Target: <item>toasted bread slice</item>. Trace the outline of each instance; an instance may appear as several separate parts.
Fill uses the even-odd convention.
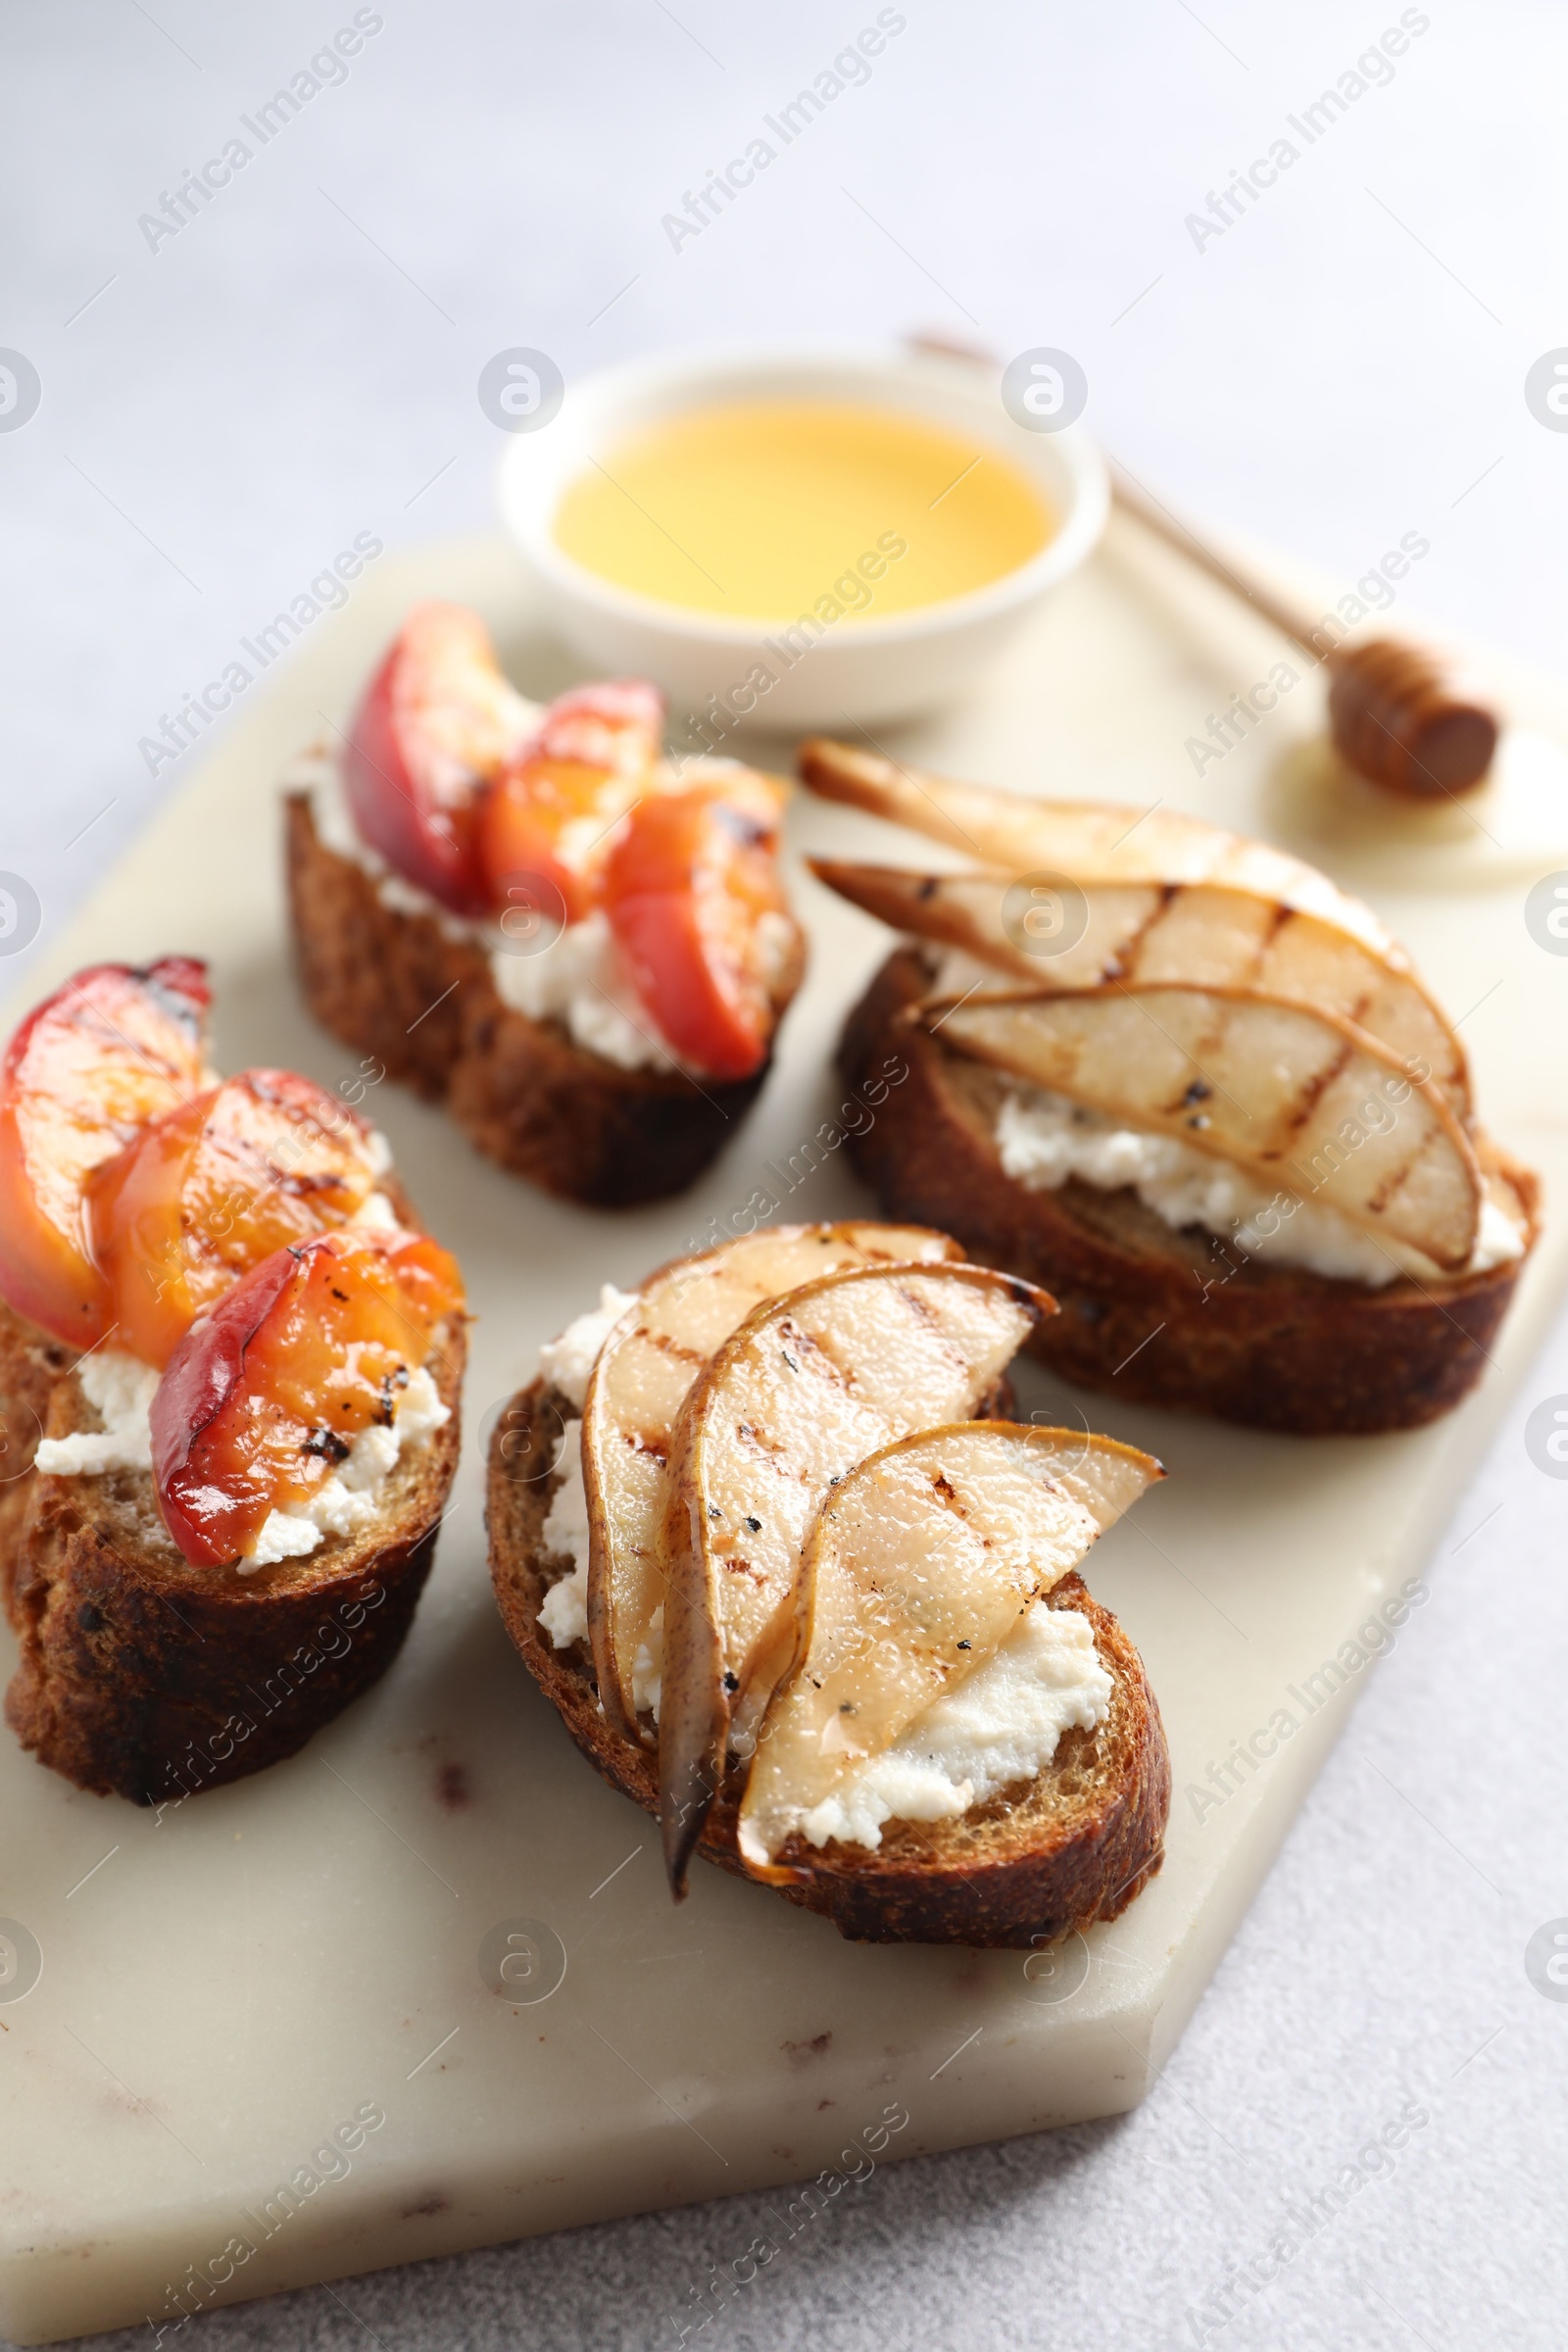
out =
[[[4,1491],[5,1598],[22,1653],[6,1698],[6,1717],[24,1747],[84,1789],[164,1804],[253,1773],[294,1752],[385,1671],[401,1646],[433,1557],[436,1529],[458,1462],[465,1336],[461,1321],[439,1328],[429,1370],[452,1417],[389,1473],[380,1523],[352,1537],[327,1537],[315,1552],[250,1573],[189,1566],[163,1529],[149,1471],[119,1471],[99,1476],[46,1476],[29,1467]],[[70,1355],[0,1304],[0,1387],[24,1405],[28,1463],[39,1436],[60,1437],[94,1426]]]
[[[1137,1651],[1117,1623],[1071,1574],[1054,1587],[1049,1605],[1083,1611],[1114,1688],[1108,1717],[1094,1731],[1065,1732],[1048,1771],[957,1818],[932,1823],[889,1822],[878,1849],[833,1841],[818,1849],[793,1838],[777,1857],[798,1874],[779,1889],[791,1901],[824,1914],[852,1940],[909,1941],[1029,1949],[1120,1914],[1160,1865],[1170,1788],[1169,1762],[1158,1710]],[[558,1651],[538,1622],[546,1592],[571,1562],[544,1551],[543,1528],[562,1476],[550,1467],[563,1418],[576,1411],[561,1394],[537,1382],[514,1397],[499,1428],[489,1463],[487,1510],[491,1570],[503,1620],[531,1675],[558,1710],[576,1744],[611,1785],[657,1818],[660,1808],[659,1762],[652,1752],[612,1728],[600,1708],[587,1640]],[[738,1785],[725,1788],[706,1822],[696,1850],[736,1876],[750,1877],[737,1846]]]
[[[770,1061],[743,1081],[701,1081],[674,1067],[626,1069],[577,1045],[560,1022],[533,1020],[502,1002],[484,952],[453,917],[386,903],[371,872],[319,839],[308,791],[287,798],[287,877],[298,964],[307,1004],[321,1025],[448,1111],[480,1152],[551,1193],[593,1206],[624,1207],[666,1198],[688,1187],[729,1140],[765,1081]],[[805,951],[797,931],[794,952],[773,986],[774,1016],[781,1016],[801,979]]]
[[[846,1026],[839,1064],[852,1085],[895,1049],[910,1071],[850,1152],[888,1215],[932,1223],[956,1234],[972,1256],[1049,1287],[1063,1310],[1030,1340],[1031,1350],[1062,1376],[1132,1401],[1161,1404],[1300,1434],[1367,1434],[1420,1425],[1452,1408],[1479,1378],[1526,1258],[1472,1275],[1427,1282],[1402,1277],[1380,1289],[1226,1253],[1208,1231],[1170,1228],[1128,1188],[1104,1192],[1073,1179],[1056,1191],[1030,1190],[1004,1172],[994,1141],[996,1114],[1008,1081],[1000,1072],[950,1050],[903,1017],[928,989],[919,954],[901,948],[884,964]],[[1537,1180],[1481,1137],[1476,1143],[1484,1174],[1514,1203],[1532,1246],[1537,1228]]]
[[[22,1534],[35,1484],[30,1473],[37,1446],[45,1432],[53,1392],[71,1374],[76,1351],[11,1311],[0,1299],[0,1596],[9,1615]]]

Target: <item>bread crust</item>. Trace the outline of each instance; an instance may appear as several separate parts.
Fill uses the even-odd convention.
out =
[[[952,1822],[887,1824],[877,1850],[832,1842],[819,1850],[792,1838],[777,1858],[800,1875],[778,1888],[789,1900],[829,1917],[847,1938],[872,1942],[910,1941],[1022,1949],[1041,1946],[1121,1913],[1159,1867],[1170,1793],[1170,1766],[1158,1709],[1137,1651],[1118,1624],[1072,1574],[1055,1587],[1051,1605],[1083,1610],[1114,1688],[1109,1716],[1095,1732],[1068,1731],[1045,1774]],[[530,1674],[557,1709],[576,1744],[608,1783],[658,1819],[660,1806],[658,1756],[612,1730],[601,1711],[586,1639],[559,1651],[537,1622],[545,1593],[567,1563],[545,1553],[541,1533],[557,1484],[550,1469],[561,1425],[576,1409],[538,1380],[515,1396],[498,1424],[488,1466],[487,1502],[491,1573],[503,1620]],[[736,1848],[737,1785],[723,1789],[700,1836],[697,1852],[737,1877],[752,1879]]]
[[[927,986],[918,954],[902,947],[886,960],[845,1027],[838,1063],[853,1086],[894,1051],[907,1062],[909,1076],[883,1103],[874,1126],[849,1139],[851,1154],[888,1215],[934,1223],[956,1234],[972,1256],[1034,1280],[1055,1295],[1062,1310],[1030,1339],[1031,1350],[1062,1377],[1120,1397],[1304,1435],[1370,1434],[1422,1425],[1453,1408],[1479,1378],[1526,1259],[1471,1276],[1423,1284],[1401,1277],[1381,1290],[1248,1259],[1206,1233],[1171,1230],[1128,1189],[1105,1193],[1071,1179],[1057,1191],[1031,1191],[1004,1172],[994,1142],[994,1117],[1005,1081],[903,1017]],[[1538,1180],[1483,1139],[1477,1145],[1484,1172],[1497,1175],[1517,1199],[1533,1245],[1538,1225]]]
[[[54,1389],[71,1373],[77,1351],[16,1315],[0,1300],[0,1598],[10,1616],[21,1539],[34,1486],[31,1469],[38,1443],[44,1434]]]
[[[306,1002],[318,1023],[446,1110],[481,1152],[551,1193],[592,1206],[624,1208],[683,1192],[726,1144],[764,1084],[772,1057],[747,1080],[701,1082],[672,1067],[626,1070],[576,1045],[559,1022],[533,1020],[503,1004],[482,949],[435,914],[386,905],[365,867],[325,846],[318,834],[308,791],[286,796],[286,863],[296,958]],[[804,949],[797,930],[794,953],[774,989],[774,1018],[781,1017],[803,975]]]
[[[465,1332],[461,1318],[439,1329],[430,1370],[452,1418],[389,1474],[385,1524],[351,1538],[327,1538],[315,1553],[249,1574],[189,1566],[161,1527],[149,1472],[118,1472],[96,1477],[44,1477],[31,1468],[7,1494],[10,1517],[2,1523],[7,1608],[20,1642],[20,1660],[6,1696],[6,1717],[23,1745],[83,1789],[162,1805],[257,1772],[292,1753],[387,1670],[405,1638],[433,1557],[436,1530],[458,1461]],[[62,1436],[92,1424],[72,1367],[75,1359],[0,1304],[0,1376],[17,1383],[45,1350],[56,1356],[39,1416],[43,1435]]]

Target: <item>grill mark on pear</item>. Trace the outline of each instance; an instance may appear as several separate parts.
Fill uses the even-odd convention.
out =
[[[708,1359],[702,1351],[687,1347],[667,1331],[645,1327],[640,1336],[656,1352],[700,1369]]]
[[[1133,977],[1152,936],[1167,915],[1181,888],[1167,885],[1158,889],[1146,914],[1117,949],[1112,951],[1102,967],[1102,980],[1108,981]]]
[[[1260,937],[1258,944],[1259,956],[1270,954],[1297,920],[1298,910],[1280,902],[1275,902],[1270,910],[1270,921],[1267,929]]]
[[[1426,1155],[1434,1139],[1428,1137],[1400,1166],[1394,1176],[1387,1180],[1370,1205],[1379,1214],[1400,1190],[1404,1188]]]
[[[1366,1205],[1370,1213],[1381,1215],[1395,1195],[1406,1182],[1423,1152],[1419,1151],[1389,1175],[1369,1199]]]
[[[779,1324],[778,1336],[779,1350],[791,1371],[803,1376],[808,1371],[846,1390],[850,1387],[850,1378],[825,1347],[792,1317]]]
[[[1344,1072],[1355,1051],[1349,1040],[1343,1040],[1333,1061],[1304,1083],[1294,1103],[1286,1114],[1283,1139],[1268,1154],[1272,1157],[1281,1155],[1291,1140],[1301,1130],[1327,1088]]]
[[[926,1335],[934,1337],[946,1359],[963,1368],[967,1361],[963,1351],[944,1331],[937,1313],[930,1303],[910,1288],[900,1284],[897,1295],[908,1310],[913,1320],[925,1327]],[[853,1374],[846,1377],[845,1385],[853,1396],[855,1387]]]

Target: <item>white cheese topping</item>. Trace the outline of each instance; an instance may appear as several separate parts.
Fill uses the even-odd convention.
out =
[[[587,1635],[587,1577],[589,1553],[589,1521],[582,1467],[580,1420],[565,1423],[555,1466],[564,1475],[541,1530],[541,1544],[546,1554],[564,1554],[572,1560],[571,1572],[558,1580],[545,1594],[538,1618],[557,1649],[566,1648]]]
[[[600,1305],[577,1316],[559,1337],[541,1347],[538,1369],[541,1379],[562,1391],[571,1402],[581,1409],[593,1367],[612,1326],[637,1301],[638,1292],[622,1292],[610,1283],[601,1287]]]
[[[664,1628],[664,1605],[661,1603],[650,1618],[646,1641],[639,1644],[633,1663],[632,1678],[632,1698],[635,1711],[649,1711],[656,1723],[660,1720]]]
[[[571,1568],[548,1589],[540,1608],[539,1621],[558,1650],[587,1638],[587,1583],[590,1549],[589,1520],[582,1466],[580,1420],[565,1423],[555,1467],[564,1474],[540,1533],[544,1553],[564,1555],[572,1561]],[[632,1694],[634,1709],[650,1711],[658,1722],[662,1688],[663,1610],[662,1603],[649,1624],[647,1641],[639,1645],[633,1665]]]
[[[590,1545],[588,1511],[583,1476],[580,1419],[565,1422],[553,1469],[563,1475],[540,1534],[545,1553],[568,1556],[573,1567],[548,1590],[538,1617],[556,1648],[566,1648],[587,1635],[587,1579]],[[607,1283],[601,1287],[600,1305],[577,1316],[558,1338],[540,1348],[539,1376],[581,1409],[592,1371],[611,1330],[639,1296]],[[662,1636],[662,1611],[657,1621]]]
[[[396,1228],[399,1222],[393,1203],[385,1194],[373,1191],[347,1222],[357,1228]]]
[[[1031,1606],[998,1653],[956,1689],[936,1699],[888,1750],[850,1767],[830,1795],[801,1817],[799,1827],[809,1843],[818,1847],[833,1839],[876,1848],[888,1819],[931,1821],[959,1815],[1007,1787],[1037,1777],[1052,1760],[1063,1732],[1074,1726],[1092,1730],[1106,1718],[1113,1689],[1112,1678],[1099,1661],[1089,1621],[1081,1611]]]
[[[791,917],[780,909],[764,909],[757,919],[756,938],[760,970],[769,987],[776,985],[782,977],[796,947],[796,927]]]
[[[662,1038],[626,971],[604,911],[596,910],[579,922],[562,929],[548,947],[533,955],[521,955],[505,947],[491,951],[491,976],[502,1002],[532,1020],[555,1019],[564,1026],[574,1043],[626,1069],[653,1066],[681,1066],[673,1051]]]
[[[102,1421],[102,1430],[40,1441],[34,1464],[41,1473],[57,1476],[99,1475],[118,1470],[151,1470],[149,1418],[151,1402],[162,1375],[128,1352],[100,1348],[82,1358],[75,1371],[84,1397]]]
[[[1440,1271],[1418,1251],[1365,1233],[1334,1207],[1300,1198],[1283,1187],[1271,1192],[1232,1165],[1173,1139],[1129,1127],[1045,1089],[1016,1088],[1005,1094],[997,1117],[996,1140],[1004,1171],[1030,1190],[1056,1190],[1072,1176],[1102,1191],[1128,1187],[1171,1228],[1199,1225],[1234,1244],[1244,1254],[1380,1289],[1406,1271],[1432,1279]],[[1484,1201],[1477,1242],[1467,1272],[1475,1274],[1522,1254],[1525,1239],[1505,1210],[1488,1197]]]

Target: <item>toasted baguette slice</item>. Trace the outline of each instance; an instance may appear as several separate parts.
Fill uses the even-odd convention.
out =
[[[6,1698],[6,1717],[24,1746],[82,1788],[160,1805],[253,1773],[294,1752],[387,1670],[407,1632],[433,1556],[436,1530],[458,1461],[465,1333],[460,1322],[439,1327],[429,1369],[452,1418],[389,1473],[382,1523],[354,1537],[327,1537],[316,1552],[248,1574],[189,1566],[172,1543],[158,1514],[150,1472],[122,1471],[94,1477],[46,1476],[29,1467],[5,1490],[5,1598],[22,1653]],[[94,1427],[70,1356],[0,1303],[0,1393],[22,1407],[27,1464],[39,1439]]]
[[[1115,1683],[1109,1715],[1094,1732],[1068,1731],[1046,1773],[951,1821],[887,1823],[877,1850],[833,1841],[819,1849],[793,1838],[779,1857],[799,1874],[779,1889],[787,1899],[829,1917],[848,1938],[1029,1949],[1119,1915],[1160,1866],[1170,1786],[1169,1761],[1158,1711],[1137,1651],[1117,1623],[1072,1574],[1055,1586],[1050,1605],[1081,1610],[1092,1626],[1099,1657]],[[492,1576],[504,1623],[531,1675],[557,1709],[575,1742],[608,1782],[657,1818],[660,1808],[658,1757],[610,1727],[600,1707],[587,1640],[558,1651],[538,1622],[545,1593],[571,1563],[544,1551],[542,1530],[561,1477],[550,1469],[560,1427],[576,1409],[558,1392],[535,1381],[503,1414],[489,1462],[487,1512]],[[736,1845],[739,1785],[727,1788],[709,1816],[696,1850],[734,1875],[751,1878]]]
[[[855,1161],[888,1215],[928,1222],[957,1234],[971,1255],[1050,1288],[1063,1310],[1030,1340],[1031,1350],[1064,1377],[1122,1397],[1301,1434],[1367,1434],[1420,1425],[1452,1408],[1478,1380],[1526,1258],[1479,1274],[1423,1283],[1401,1277],[1381,1290],[1223,1252],[1218,1238],[1198,1229],[1172,1230],[1128,1189],[1104,1192],[1071,1179],[1057,1191],[1031,1190],[1004,1173],[993,1137],[1006,1079],[912,1026],[904,1016],[928,986],[919,955],[902,948],[884,964],[847,1024],[838,1058],[852,1086],[892,1049],[907,1061],[909,1078],[889,1095],[874,1125],[849,1143]],[[1475,1140],[1484,1174],[1514,1203],[1533,1247],[1537,1226],[1537,1181],[1482,1137]]]
[[[76,1354],[74,1349],[14,1313],[0,1300],[0,1597],[9,1616],[22,1536],[34,1488],[31,1467],[38,1444],[44,1434],[55,1388],[70,1375]]]
[[[296,956],[307,1004],[321,1025],[425,1097],[441,1103],[481,1152],[556,1195],[593,1206],[623,1207],[663,1199],[686,1188],[728,1142],[765,1081],[770,1061],[744,1081],[699,1081],[674,1067],[626,1070],[574,1043],[562,1023],[533,1020],[505,1004],[492,980],[487,955],[449,917],[386,904],[370,872],[320,841],[308,791],[286,798],[286,866]],[[773,987],[774,1015],[781,1016],[802,978],[804,948],[797,931],[793,955]]]

